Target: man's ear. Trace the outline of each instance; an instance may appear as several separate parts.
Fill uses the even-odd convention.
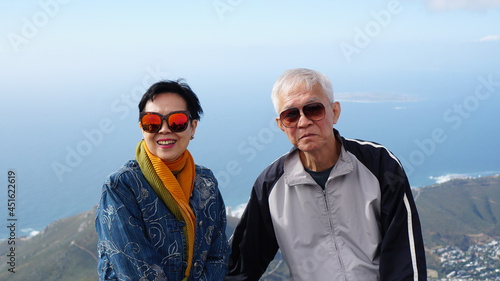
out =
[[[276,122],[278,127],[284,132],[285,132],[285,128],[281,122],[279,118],[280,117],[276,117]]]
[[[341,107],[339,102],[334,102],[333,104],[332,102],[332,107],[334,115],[333,122],[333,124],[336,124],[339,118],[341,111]]]

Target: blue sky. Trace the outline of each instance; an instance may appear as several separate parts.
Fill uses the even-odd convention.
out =
[[[171,76],[182,76],[202,85],[213,84],[223,79],[233,81],[247,80],[243,76],[276,78],[284,69],[301,66],[315,68],[330,75],[341,92],[362,92],[375,87],[372,81],[366,83],[366,76],[376,74],[387,77],[394,74],[412,76],[418,73],[464,73],[474,75],[498,71],[500,35],[500,1],[358,1],[355,5],[347,1],[261,1],[229,0],[203,1],[193,4],[176,1],[149,1],[145,3],[137,1],[116,2],[40,0],[7,2],[1,3],[0,52],[0,73],[5,81],[2,87],[15,88],[29,80],[31,85],[22,85],[27,89],[16,94],[24,97],[39,98],[35,93],[38,82],[53,93],[45,93],[43,100],[60,97],[58,88],[75,87],[87,89],[101,97],[95,89],[117,84],[136,83],[144,73],[145,67],[158,65]],[[356,89],[355,82],[364,89]]]
[[[50,207],[49,197],[56,194],[67,201],[67,205],[53,207],[50,216],[62,216],[73,213],[68,208],[76,205],[79,212],[89,208],[89,202],[96,202],[104,177],[132,157],[136,143],[141,137],[138,129],[136,106],[138,99],[150,85],[160,79],[185,78],[199,96],[205,111],[194,142],[190,146],[199,162],[210,166],[223,182],[240,183],[247,185],[273,159],[288,150],[287,139],[272,125],[275,114],[270,100],[271,85],[284,70],[297,67],[313,68],[327,74],[332,80],[335,94],[344,106],[339,126],[347,137],[373,139],[394,148],[396,154],[411,161],[412,153],[419,150],[417,142],[431,137],[434,129],[444,128],[449,140],[424,159],[427,163],[411,166],[417,171],[433,161],[454,153],[448,144],[467,146],[462,135],[479,134],[483,140],[499,137],[482,126],[499,128],[493,120],[499,120],[500,64],[500,1],[444,0],[409,1],[320,1],[277,0],[273,1],[223,0],[185,1],[110,1],[26,0],[0,2],[0,125],[4,136],[0,142],[3,171],[14,169],[20,172],[20,182],[25,184],[20,194],[25,214]],[[68,164],[70,150],[84,152],[67,173],[57,175],[53,167],[54,163]],[[415,122],[416,129],[396,139],[384,133],[387,127],[409,126],[402,121]],[[488,97],[474,100],[474,92],[485,79],[492,83]],[[470,118],[454,112],[456,104],[468,106]],[[223,195],[234,198],[231,190],[222,188]],[[485,159],[492,167],[498,167],[498,160]],[[35,194],[39,201],[28,199],[28,193]],[[483,145],[494,147],[494,139]],[[498,156],[499,150],[488,153]],[[390,109],[393,115],[384,115]],[[260,143],[251,145],[256,138]]]

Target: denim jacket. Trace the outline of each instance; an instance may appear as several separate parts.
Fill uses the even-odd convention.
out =
[[[96,212],[95,225],[99,238],[98,247],[98,273],[101,280],[183,280],[187,264],[187,246],[182,228],[185,223],[176,219],[145,179],[137,161],[131,160],[107,178],[103,188],[99,205]],[[190,201],[190,205],[196,217],[195,240],[191,270],[188,280],[222,280],[227,270],[227,263],[230,250],[225,234],[226,222],[225,206],[217,186],[217,181],[209,169],[196,165],[194,186]]]

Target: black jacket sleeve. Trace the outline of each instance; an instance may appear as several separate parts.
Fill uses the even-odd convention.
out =
[[[383,239],[381,244],[380,263],[380,274],[381,280],[427,280],[425,253],[421,227],[417,211],[408,181],[401,167],[396,167],[394,171],[388,170],[385,173],[385,181],[382,186],[382,227]]]
[[[232,281],[249,280],[258,280],[266,270],[269,264],[274,258],[279,247],[277,243],[269,210],[269,204],[268,200],[269,194],[274,184],[279,177],[275,169],[269,166],[259,177],[254,184],[249,201],[239,223],[236,228],[230,241],[232,249],[228,265],[228,274],[224,280]]]

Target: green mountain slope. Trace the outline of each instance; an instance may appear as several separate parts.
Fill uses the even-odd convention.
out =
[[[97,267],[97,242],[98,238],[94,228],[95,207],[93,210],[54,222],[47,227],[39,234],[29,239],[19,237],[15,241],[15,273],[10,272],[9,257],[11,245],[6,241],[0,243],[0,280],[38,281],[59,280],[85,281],[92,280],[98,280]],[[229,217],[226,232],[229,238],[238,222],[237,218]]]
[[[421,221],[426,247],[431,248],[438,246],[448,245],[452,245],[466,248],[472,243],[483,240],[490,240],[494,237],[500,237],[500,176],[496,176],[472,179],[457,179],[438,185],[419,189],[415,191],[414,195]]]
[[[413,192],[421,220],[425,243],[428,249],[448,245],[464,247],[476,242],[489,241],[494,238],[500,238],[500,176],[493,176],[484,178],[455,180],[439,185],[418,189]],[[29,280],[33,281],[62,280],[97,280],[97,259],[96,254],[97,237],[94,227],[95,209],[69,218],[56,221],[47,227],[38,235],[29,239],[17,238],[15,248],[16,261],[15,268],[16,273],[8,272],[10,247],[5,240],[0,245],[0,280]],[[288,271],[278,252],[277,257],[261,280],[288,280]],[[428,251],[428,268],[439,268],[439,260]],[[230,237],[239,219],[229,217],[226,233]]]
[[[93,223],[95,210],[93,210],[72,217],[59,220],[51,224],[47,227],[39,234],[29,239],[16,238],[15,251],[16,258],[15,273],[8,271],[9,266],[7,254],[9,254],[11,245],[7,245],[7,242],[0,244],[0,280],[34,280],[74,280],[78,281],[97,280],[97,259],[96,254],[97,237]]]

